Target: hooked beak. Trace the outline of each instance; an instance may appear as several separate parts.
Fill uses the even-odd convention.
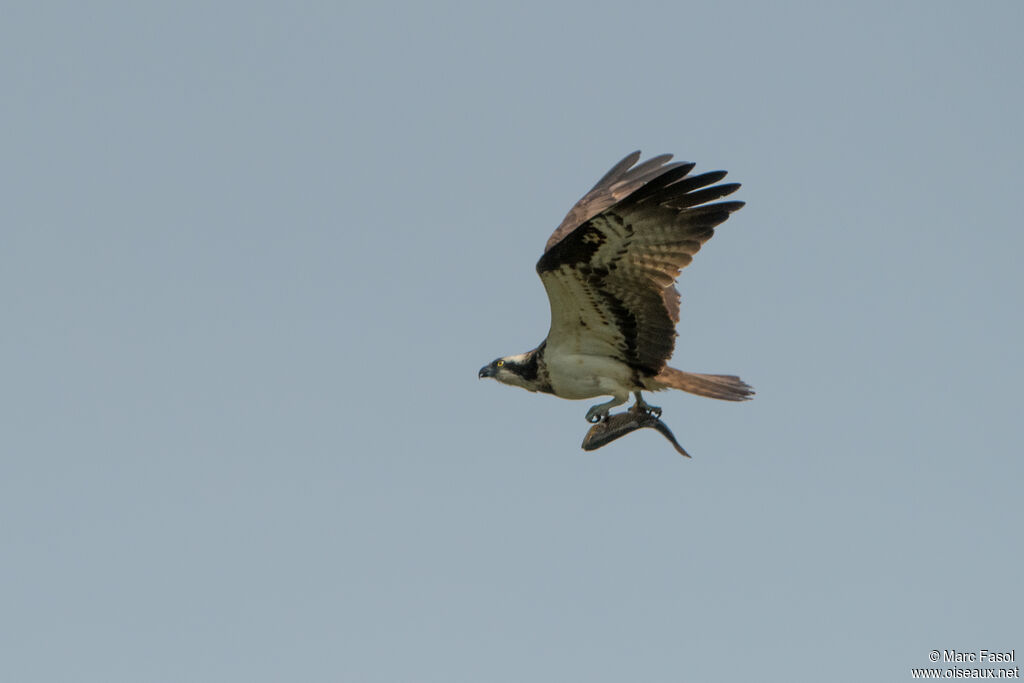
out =
[[[478,374],[478,378],[489,378],[494,376],[493,367],[489,365],[481,368]]]

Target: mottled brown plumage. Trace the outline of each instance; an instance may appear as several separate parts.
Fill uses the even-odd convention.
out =
[[[734,201],[700,206],[735,192],[740,186],[735,183],[706,187],[725,177],[726,172],[718,171],[687,177],[695,165],[688,163],[666,163],[672,155],[662,155],[629,169],[639,157],[638,151],[617,164],[570,212],[551,238],[536,268],[547,289],[552,309],[552,332],[560,336],[590,336],[603,331],[607,339],[616,339],[614,347],[602,350],[620,355],[624,361],[651,376],[659,373],[674,351],[675,325],[679,320],[679,295],[673,283],[701,246],[714,235],[714,228],[743,206],[743,202]],[[570,278],[581,283],[586,297],[574,297],[564,302],[556,281]],[[594,309],[599,329],[582,327],[578,309]]]
[[[719,183],[727,174],[721,170],[690,176],[694,163],[669,163],[672,155],[661,155],[636,165],[641,153],[635,152],[618,163],[573,207],[549,239],[536,268],[548,295],[551,311],[551,325],[546,340],[534,351],[500,359],[480,370],[480,376],[571,399],[610,395],[614,399],[590,408],[588,419],[601,419],[634,393],[641,409],[645,408],[640,391],[674,388],[705,396],[734,401],[748,399],[754,392],[737,377],[730,375],[703,375],[676,370],[666,365],[674,350],[680,298],[674,286],[675,279],[719,225],[744,204],[738,201],[717,201],[737,191],[737,183]]]

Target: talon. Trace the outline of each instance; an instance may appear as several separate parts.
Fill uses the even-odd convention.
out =
[[[599,423],[608,417],[608,412],[600,409],[600,406],[594,406],[586,413],[586,420],[590,423],[595,424]]]
[[[632,408],[632,410],[647,416],[651,416],[657,419],[661,417],[662,413],[662,409],[657,406],[648,405],[638,394],[637,399]]]

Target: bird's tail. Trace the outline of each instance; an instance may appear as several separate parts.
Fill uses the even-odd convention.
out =
[[[674,388],[698,395],[722,400],[737,401],[749,400],[755,393],[752,388],[736,376],[728,375],[702,374],[685,372],[666,366],[661,372],[650,380],[652,389]]]

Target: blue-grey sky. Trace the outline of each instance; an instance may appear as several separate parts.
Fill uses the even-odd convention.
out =
[[[933,649],[1023,651],[1021,387],[1024,142],[1021,133],[1024,7],[1020,2],[800,3],[22,3],[7,5],[0,27],[0,306],[0,679],[12,681],[489,681],[906,681]],[[477,368],[498,356],[532,349],[547,333],[549,310],[533,265],[564,212],[614,162],[636,148],[729,170],[748,205],[718,231],[679,280],[683,306],[674,366],[694,371],[738,373],[759,391],[755,401],[734,405],[673,392],[652,398],[694,460],[683,460],[653,431],[631,435],[590,455],[580,450],[587,406],[477,380]]]

